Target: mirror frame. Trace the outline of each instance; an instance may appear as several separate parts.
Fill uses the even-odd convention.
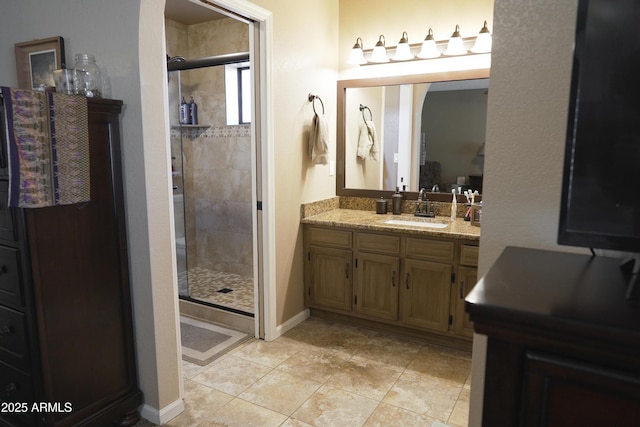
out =
[[[480,69],[397,76],[343,80],[337,81],[337,101],[336,176],[336,195],[341,196],[375,198],[385,197],[390,198],[395,191],[345,188],[345,129],[346,113],[345,109],[346,89],[353,88],[422,83],[430,83],[489,78],[490,71],[489,67]],[[446,193],[436,193],[428,192],[428,200],[451,202],[451,195]],[[418,192],[412,191],[402,192],[408,200],[417,200]],[[464,196],[458,195],[459,201],[463,201]]]

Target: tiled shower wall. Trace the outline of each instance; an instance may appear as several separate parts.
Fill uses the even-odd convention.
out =
[[[201,267],[224,272],[253,276],[251,181],[251,148],[250,129],[248,125],[226,126],[225,102],[224,65],[181,72],[182,94],[188,102],[192,95],[198,106],[198,121],[202,128],[183,130],[182,154],[180,150],[180,131],[173,127],[171,133],[172,156],[176,157],[174,166],[184,177],[185,208],[188,268]],[[192,59],[238,52],[249,51],[248,25],[230,18],[223,19],[188,26],[171,20],[166,20],[167,54]],[[171,124],[178,125],[178,95],[177,76],[170,76],[169,88]],[[180,156],[184,170],[180,171]]]

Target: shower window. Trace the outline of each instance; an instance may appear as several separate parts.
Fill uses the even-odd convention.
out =
[[[225,66],[225,81],[226,103],[226,121],[227,125],[251,124],[251,73],[249,63],[245,63],[229,64]]]

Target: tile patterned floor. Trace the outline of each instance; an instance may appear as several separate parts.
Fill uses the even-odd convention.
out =
[[[419,426],[428,427],[437,421],[452,427],[466,427],[469,403],[471,359],[470,353],[432,345],[397,336],[318,319],[310,318],[273,342],[252,340],[205,367],[183,362],[186,411],[165,425],[173,427],[258,426],[300,427],[305,426]],[[143,419],[135,427],[148,427],[154,425]]]
[[[212,303],[219,305],[244,311],[250,313],[254,313],[254,299],[253,278],[230,273],[215,271],[199,267],[195,267],[188,270],[188,275],[184,271],[178,275],[180,291],[181,295],[188,293],[191,298]],[[230,289],[232,292],[218,292],[223,289]]]

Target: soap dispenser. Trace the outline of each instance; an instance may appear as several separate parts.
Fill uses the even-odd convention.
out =
[[[400,215],[402,212],[402,207],[403,195],[399,193],[399,188],[397,185],[396,189],[396,193],[392,195],[393,215]]]

